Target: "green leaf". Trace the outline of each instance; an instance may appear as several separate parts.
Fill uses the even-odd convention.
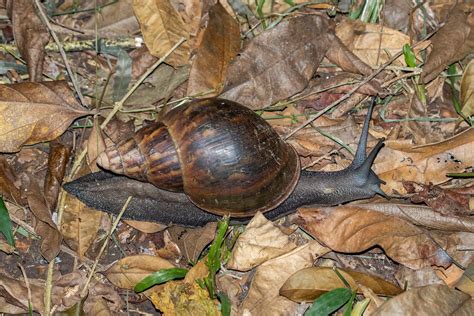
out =
[[[230,316],[231,310],[231,302],[227,295],[225,293],[221,292],[220,291],[217,295],[219,299],[221,307],[221,312],[222,316]]]
[[[0,197],[0,231],[4,236],[7,242],[10,246],[15,247],[15,245],[12,228],[11,219],[10,219],[8,211],[3,200],[4,199]]]
[[[305,312],[304,316],[323,316],[328,315],[336,311],[349,301],[352,295],[352,291],[346,288],[337,288],[322,295],[314,301],[311,307]]]
[[[226,234],[229,224],[229,217],[225,216],[218,224],[216,236],[210,247],[206,262],[206,265],[209,269],[209,275],[204,279],[204,283],[205,283],[210,295],[210,297],[214,299],[216,297],[215,290],[215,275],[221,266],[222,250],[221,252],[222,245],[225,239]]]
[[[163,269],[149,275],[136,284],[134,288],[135,293],[141,292],[155,285],[164,283],[171,280],[184,278],[188,271],[187,269],[177,268],[171,268],[167,269]]]
[[[416,67],[416,58],[415,54],[409,44],[405,44],[403,47],[403,52],[405,61],[408,67],[412,67],[412,68]]]

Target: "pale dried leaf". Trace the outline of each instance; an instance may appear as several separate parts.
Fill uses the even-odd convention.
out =
[[[474,309],[474,302],[469,295],[443,285],[432,285],[423,287],[411,289],[385,302],[372,316],[393,315],[415,315],[419,316],[446,315],[462,315],[471,316]]]
[[[183,38],[189,39],[189,31],[187,26],[183,21],[181,17],[168,0],[133,0],[133,7],[135,14],[139,21],[144,40],[151,54],[161,58],[175,45]],[[174,66],[180,66],[188,63],[189,55],[189,44],[184,41],[165,61]]]
[[[471,216],[458,216],[450,214],[449,216],[440,213],[425,205],[419,204],[393,203],[362,203],[357,205],[357,207],[368,209],[382,213],[386,215],[395,216],[410,222],[415,225],[441,230],[452,231],[461,231],[474,233],[474,218]],[[348,205],[346,206],[349,208],[352,206]]]
[[[84,205],[80,200],[69,194],[67,194],[65,200],[63,215],[60,229],[65,241],[69,247],[78,253],[79,258],[83,258],[85,253],[93,243],[100,227],[101,220],[103,213],[96,211],[98,210],[91,209]]]
[[[132,289],[137,283],[150,274],[163,269],[174,268],[174,265],[167,260],[156,256],[142,255],[136,255],[123,258],[115,262],[105,273],[106,277],[117,287],[127,289]]]
[[[77,103],[69,90],[66,82],[62,81],[55,82],[35,83],[23,83],[7,85],[0,85],[0,152],[12,152],[19,151],[22,146],[53,140],[59,136],[68,128],[72,121],[82,116],[90,114],[90,112],[80,107]]]
[[[232,16],[228,14],[221,4],[218,3],[209,10],[209,21],[201,43],[197,50],[196,57],[193,63],[188,81],[187,94],[192,95],[213,91],[209,96],[216,95],[220,92],[226,75],[229,64],[237,54],[240,48],[240,31],[239,26]]]
[[[302,221],[302,227],[308,232],[333,250],[348,253],[356,253],[364,251],[377,245],[383,248],[386,254],[396,261],[411,268],[416,269],[432,265],[447,266],[451,263],[451,259],[445,251],[423,230],[401,219],[361,208],[340,206],[339,207],[313,208],[299,208],[298,215]]]
[[[270,221],[266,219],[262,213],[258,212],[249,223],[246,227],[245,231],[240,235],[233,249],[232,254],[227,266],[230,269],[241,271],[247,271],[270,259],[277,257],[296,248],[296,244],[290,240],[289,236],[285,234],[276,226]]]
[[[379,24],[374,24],[364,23],[358,20],[346,20],[336,26],[336,35],[354,54],[367,64],[373,67],[377,67],[385,63],[402,50],[404,44],[409,44],[410,40],[409,36],[386,26]],[[403,56],[395,61],[395,64],[399,66],[405,66]]]
[[[406,194],[406,190],[403,185],[403,181],[411,181],[428,185],[429,183],[440,184],[450,179],[445,174],[463,172],[474,164],[474,129],[470,129],[442,142],[416,147],[414,148],[412,143],[408,142],[394,141],[387,141],[385,147],[380,152],[373,167],[374,172],[383,180],[388,183],[381,188],[389,194],[402,195]]]
[[[332,268],[326,267],[308,267],[300,270],[293,274],[283,285],[280,290],[280,294],[294,301],[301,302],[310,302],[327,292],[337,288],[344,288],[345,284]],[[355,271],[336,269],[349,284],[352,290],[361,293],[358,285],[363,285],[369,288],[377,294],[385,296],[394,296],[401,293],[403,290],[397,286],[378,277]]]
[[[312,266],[315,259],[329,251],[329,249],[321,245],[316,241],[313,240],[308,243],[297,248],[288,253],[276,258],[270,260],[257,267],[252,283],[247,296],[243,302],[239,313],[250,313],[254,315],[273,315],[278,314],[284,311],[290,315],[294,314],[298,307],[298,304],[287,299],[279,295],[279,290],[286,280],[295,272],[301,269]]]

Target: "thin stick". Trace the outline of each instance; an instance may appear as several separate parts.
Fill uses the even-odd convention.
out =
[[[105,249],[108,244],[108,242],[116,228],[123,214],[127,208],[130,202],[131,202],[132,196],[129,196],[126,201],[117,217],[112,226],[110,231],[101,248],[95,260],[90,272],[87,280],[81,293],[81,297],[84,298],[87,293],[88,288],[92,278],[95,273],[96,267],[97,269],[98,262]]]
[[[65,52],[63,47],[60,41],[52,27],[46,14],[43,9],[42,5],[39,0],[34,0],[37,8],[43,21],[46,25],[56,44],[58,48],[66,68],[69,76],[82,105],[85,106],[85,101],[80,89],[77,79],[70,66]]]

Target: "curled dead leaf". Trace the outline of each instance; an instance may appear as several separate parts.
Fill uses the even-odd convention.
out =
[[[357,253],[368,249],[377,245],[383,248],[387,255],[398,262],[413,269],[434,265],[447,267],[451,262],[451,257],[423,230],[401,219],[358,207],[350,206],[340,206],[338,207],[312,208],[299,208],[298,213],[304,229],[333,250],[348,253]]]
[[[345,285],[333,269],[328,267],[310,267],[298,271],[290,276],[280,289],[280,294],[294,301],[301,302],[310,302],[323,294],[336,288],[343,288]],[[401,293],[402,289],[397,286],[378,277],[359,272],[347,270],[337,269],[343,278],[348,282],[352,290],[361,293],[359,286],[361,284],[373,290],[375,294],[386,296],[394,296]]]
[[[106,276],[115,286],[126,289],[132,289],[140,281],[151,273],[161,270],[161,269],[174,268],[175,266],[167,260],[164,259],[157,256],[141,255],[136,255],[123,258],[115,262],[105,273]]]

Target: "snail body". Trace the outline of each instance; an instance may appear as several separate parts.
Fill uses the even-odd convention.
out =
[[[109,148],[98,157],[98,164],[103,168],[128,177],[120,177],[99,173],[89,175],[64,185],[66,190],[75,195],[89,206],[117,214],[129,194],[134,196],[127,212],[129,218],[195,226],[199,226],[225,215],[238,218],[249,218],[258,211],[267,212],[268,217],[273,219],[296,210],[299,206],[312,204],[323,205],[333,205],[359,199],[370,198],[376,194],[385,195],[380,188],[381,181],[370,168],[383,143],[381,139],[366,158],[366,148],[369,122],[374,103],[372,103],[365,121],[357,151],[352,164],[346,169],[335,172],[300,172],[299,158],[292,146],[284,142],[268,123],[248,108],[228,100],[212,98],[195,101],[176,108],[163,115],[160,121],[139,130],[130,139]],[[106,194],[98,194],[97,190],[107,190],[107,185],[112,189]],[[130,178],[150,183],[150,185],[139,184]],[[128,193],[121,194],[117,187],[124,188]],[[141,187],[139,192],[135,191],[135,187]]]
[[[195,205],[214,214],[224,215],[229,214],[235,217],[246,217],[259,211],[265,212],[276,207],[290,195],[297,183],[300,172],[300,166],[297,154],[293,147],[284,142],[266,121],[249,109],[237,103],[221,99],[205,99],[195,102],[191,102],[167,112],[159,122],[143,128],[127,141],[108,148],[98,159],[98,164],[107,170],[139,180],[149,182],[159,188],[173,191],[184,192]]]

